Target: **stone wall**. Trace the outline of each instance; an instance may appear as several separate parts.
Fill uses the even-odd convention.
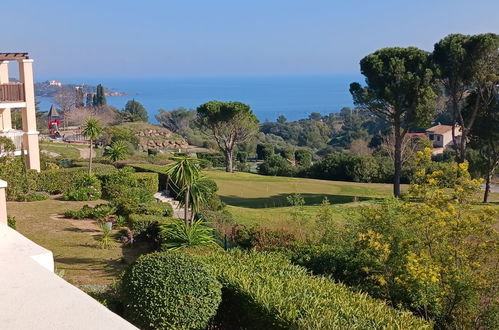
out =
[[[178,149],[185,149],[188,147],[188,143],[184,140],[174,135],[170,130],[162,128],[156,129],[148,129],[140,131],[136,134],[139,141],[139,145],[140,149],[145,150],[149,149],[166,150],[173,150],[178,151]]]

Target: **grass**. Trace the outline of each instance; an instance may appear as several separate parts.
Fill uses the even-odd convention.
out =
[[[126,267],[144,252],[149,251],[149,245],[136,245],[132,248],[124,248],[118,243],[108,249],[100,249],[98,239],[103,234],[96,222],[89,220],[78,220],[66,219],[60,216],[64,211],[81,207],[85,204],[94,205],[104,201],[82,202],[73,202],[50,199],[45,201],[29,202],[7,202],[8,215],[16,217],[18,231],[36,243],[52,251],[54,256],[55,264],[58,271],[64,270],[64,279],[76,285],[90,284],[103,285],[112,283]]]
[[[323,198],[327,197],[331,204],[335,215],[335,221],[346,221],[361,206],[385,198],[392,196],[392,184],[360,183],[296,178],[265,176],[247,173],[228,173],[221,171],[207,171],[206,175],[215,180],[219,188],[218,195],[227,205],[227,209],[232,213],[238,223],[249,226],[258,225],[273,229],[287,229],[302,236],[306,232],[314,228],[316,216]],[[300,219],[296,219],[292,214],[293,208],[289,206],[286,197],[295,193],[299,193],[305,198],[305,204]],[[489,205],[499,211],[499,193],[492,193]],[[477,195],[477,200],[481,200],[481,193]]]
[[[238,223],[249,226],[257,225],[274,229],[284,229],[302,233],[314,226],[316,215],[324,198],[328,198],[333,207],[337,221],[344,221],[348,213],[354,209],[371,201],[389,197],[393,187],[389,184],[372,184],[332,181],[298,178],[264,176],[247,173],[228,173],[220,171],[207,171],[206,175],[215,180],[219,188],[218,195],[227,205],[227,209],[234,215]],[[286,200],[287,196],[296,193],[300,193],[306,202],[299,219],[292,216],[293,209]]]
[[[80,157],[80,153],[78,149],[73,146],[68,144],[64,144],[60,143],[61,144],[51,143],[40,143],[40,149],[55,153],[60,154],[62,158],[71,159],[79,159]]]

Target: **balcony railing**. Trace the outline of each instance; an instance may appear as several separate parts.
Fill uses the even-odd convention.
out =
[[[2,133],[0,133],[0,137],[6,137],[13,141],[15,147],[15,151],[21,151],[22,147],[24,131],[14,130],[10,130],[10,131]]]
[[[3,102],[24,102],[25,100],[24,89],[24,84],[20,83],[8,83],[6,84],[0,84],[0,103]]]

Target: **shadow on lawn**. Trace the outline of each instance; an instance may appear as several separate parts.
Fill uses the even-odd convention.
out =
[[[265,208],[284,207],[291,206],[287,200],[287,197],[293,194],[279,194],[268,197],[248,197],[248,198],[237,196],[220,196],[221,200],[228,205],[242,207],[259,209],[257,208]],[[331,204],[344,204],[354,202],[372,200],[380,200],[383,198],[377,198],[356,196],[342,195],[318,194],[299,194],[305,199],[305,205],[320,205],[323,200],[326,196]]]
[[[99,233],[102,231],[95,229],[83,229],[75,227],[68,227],[63,229],[65,230],[63,231],[77,232],[94,233]]]

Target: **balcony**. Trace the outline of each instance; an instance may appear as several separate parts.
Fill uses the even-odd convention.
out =
[[[8,83],[4,84],[0,84],[0,103],[8,103],[25,102],[24,85],[25,84],[19,83]]]
[[[9,131],[1,133],[0,132],[0,137],[6,137],[13,141],[15,147],[14,154],[17,155],[21,153],[23,142],[23,138],[24,132],[19,130],[9,130]]]

